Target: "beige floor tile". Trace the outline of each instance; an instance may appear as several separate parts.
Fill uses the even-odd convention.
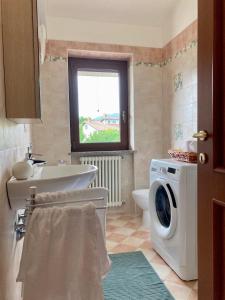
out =
[[[194,288],[196,281],[183,281],[185,284],[187,286],[194,290]]]
[[[193,287],[194,290],[198,290],[198,282],[196,281]]]
[[[133,223],[139,224],[141,227],[142,221],[143,220],[139,217],[135,217],[129,220],[129,221]]]
[[[152,245],[150,240],[145,240],[140,246],[140,248],[144,250],[145,249],[152,249]]]
[[[193,289],[196,283],[196,281],[184,281],[173,271],[171,271],[171,272],[166,279],[166,280],[171,282],[174,283]]]
[[[150,264],[152,259],[152,258],[157,255],[155,251],[154,250],[150,250],[144,249],[146,250],[142,250],[139,248],[136,250],[141,251],[142,251],[145,256],[149,262]]]
[[[113,232],[115,233],[111,233],[107,238],[108,240],[116,242],[120,242],[124,241],[127,237],[128,236],[121,234],[117,233]]]
[[[150,235],[150,231],[149,228],[146,227],[141,225],[139,228],[139,230],[148,232]]]
[[[106,231],[106,235],[105,233],[106,239],[108,239],[108,237],[113,233],[110,231]]]
[[[137,230],[138,228],[139,230],[140,225],[138,223],[134,222],[127,222],[125,225],[126,227]]]
[[[126,226],[124,225],[128,222],[125,220],[113,219],[115,220],[111,220],[109,223],[110,225],[119,226]]]
[[[110,223],[106,225],[106,231],[107,233],[112,232],[117,229],[118,229],[122,228],[119,226],[111,225]]]
[[[129,245],[121,244],[111,249],[112,252],[114,253],[118,253],[129,252],[136,251],[136,247]]]
[[[117,227],[114,231],[114,232],[122,234],[129,236],[133,234],[133,233],[136,231],[130,228],[122,227],[118,228]]]
[[[116,242],[112,242],[114,241],[107,240],[106,243],[106,247],[109,252],[112,252],[110,251],[118,245],[118,243]]]
[[[164,281],[164,283],[168,289],[175,298],[177,300],[189,300],[190,294],[191,296],[192,290],[190,288],[173,283],[168,281]]]
[[[168,276],[171,271],[171,269],[166,265],[159,264],[150,262],[152,267],[154,268],[154,269],[161,279],[162,280],[164,281]]]
[[[197,291],[192,290],[192,291],[188,299],[189,300],[197,300],[198,299],[198,295]]]
[[[197,281],[186,282],[181,280],[176,274],[165,262],[153,249],[148,228],[143,227],[141,218],[139,217],[127,215],[121,213],[117,214],[113,213],[107,217],[107,231],[106,235],[107,239],[107,250],[111,253],[116,253],[138,251],[142,251],[145,256],[156,272],[166,285],[175,299],[176,300],[197,300],[197,290],[198,288]]]
[[[118,218],[118,216],[116,217],[111,215],[107,215],[107,220],[108,222],[114,220]]]
[[[112,213],[114,212],[110,213],[112,212],[107,212],[107,220],[112,219],[117,219],[124,215],[123,213]]]
[[[166,279],[166,280],[177,284],[181,284],[184,283],[174,271],[171,271],[171,272]]]
[[[149,232],[140,230],[136,231],[131,235],[134,237],[145,239],[149,239],[150,237],[150,236]]]
[[[131,236],[129,237],[124,240],[123,239],[123,244],[125,245],[129,245],[133,246],[137,248],[138,247],[143,243],[143,239],[136,238],[136,237]]]
[[[122,220],[127,221],[133,220],[132,216],[128,215],[123,215],[125,216],[120,216],[119,215],[118,220]]]
[[[158,255],[154,256],[151,262],[154,263],[163,265],[167,265],[165,261],[157,254]]]

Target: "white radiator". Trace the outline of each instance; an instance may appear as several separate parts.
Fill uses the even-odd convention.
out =
[[[82,157],[80,158],[81,164],[89,164],[94,165],[98,167],[98,173],[97,173],[95,181],[91,184],[91,187],[104,187],[109,189],[108,207],[115,207],[120,206],[122,205],[121,194],[121,157],[119,156],[100,156],[98,157]]]

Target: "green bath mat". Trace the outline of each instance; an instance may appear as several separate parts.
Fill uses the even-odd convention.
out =
[[[105,278],[103,283],[104,293],[105,300],[174,300],[174,299],[169,292],[163,283],[149,263],[145,257],[142,252],[129,252],[131,253],[111,254],[110,258],[112,262],[112,267],[106,278]]]

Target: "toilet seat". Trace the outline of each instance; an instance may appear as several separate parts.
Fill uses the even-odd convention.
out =
[[[149,228],[150,226],[150,220],[149,203],[149,189],[142,189],[138,190],[134,190],[132,193],[133,198],[135,202],[143,211],[143,215],[142,222],[143,226]]]

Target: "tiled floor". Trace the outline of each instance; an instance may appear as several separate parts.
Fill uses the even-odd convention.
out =
[[[128,215],[126,215],[123,213],[114,213],[108,213],[107,220],[107,231],[106,235],[107,241],[107,248],[110,253],[114,253],[134,251],[142,251],[150,263],[176,300],[197,300],[197,281],[185,282],[180,279],[151,247],[150,235],[149,231],[145,228],[141,226],[141,218]]]

